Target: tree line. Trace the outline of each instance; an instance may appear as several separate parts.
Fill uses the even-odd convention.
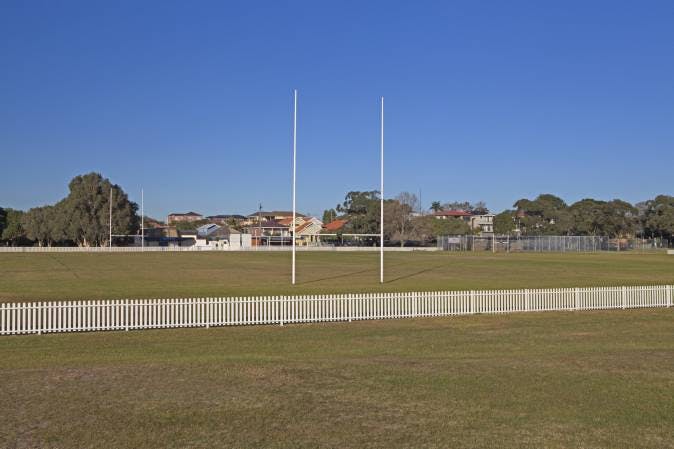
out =
[[[620,199],[608,201],[584,199],[569,205],[559,197],[549,194],[542,194],[532,200],[524,198],[515,202],[512,209],[506,210],[494,216],[494,229],[497,234],[512,234],[518,232],[524,235],[590,235],[616,237],[674,238],[674,197],[665,195],[633,205]],[[470,228],[464,220],[457,218],[436,219],[431,213],[446,210],[462,210],[475,215],[489,214],[489,210],[484,202],[471,203],[466,201],[441,202],[433,201],[427,215],[416,212],[421,210],[418,198],[413,193],[403,192],[394,198],[384,200],[384,235],[386,241],[396,241],[403,245],[406,241],[431,242],[439,235],[453,235],[468,234],[479,231]],[[324,224],[338,219],[349,220],[340,233],[367,234],[379,234],[380,206],[379,191],[348,191],[342,204],[323,212]],[[378,237],[374,235],[362,238],[373,244],[378,241]]]
[[[495,216],[494,225],[496,233],[501,234],[513,233],[518,230],[525,235],[590,235],[616,237],[636,237],[653,238],[657,237],[671,239],[674,235],[674,196],[660,195],[652,199],[634,205],[619,199],[604,201],[592,199],[583,199],[570,205],[556,195],[542,194],[532,200],[522,199],[515,202],[512,209],[506,210]]]
[[[70,182],[68,196],[55,204],[33,208],[25,212],[0,206],[0,241],[11,245],[36,243],[41,246],[59,245],[106,246],[109,242],[110,194],[112,189],[112,233],[118,235],[137,235],[141,226],[137,203],[130,201],[124,190],[96,172],[74,177]],[[563,199],[551,194],[542,194],[532,200],[524,198],[515,202],[512,209],[505,210],[494,217],[494,229],[497,234],[510,234],[518,232],[524,235],[597,235],[615,237],[643,236],[647,238],[660,237],[670,239],[674,238],[674,197],[663,195],[633,205],[618,199],[607,201],[584,199],[569,205]],[[404,245],[408,240],[417,243],[430,243],[439,235],[460,235],[474,232],[464,220],[453,218],[438,220],[433,215],[422,213],[418,196],[408,192],[404,192],[384,202],[384,240]],[[364,234],[364,242],[374,244],[379,240],[380,200],[378,191],[348,191],[343,202],[324,212],[323,222],[328,223],[336,219],[345,219],[349,222],[337,234]],[[471,203],[463,201],[445,202],[433,201],[429,213],[445,210],[463,210],[477,215],[490,213],[484,202]]]
[[[69,195],[55,204],[32,208],[25,212],[13,209],[0,209],[0,239],[9,245],[36,243],[40,246],[65,245],[90,246],[104,246],[109,243],[110,209],[112,205],[112,233],[118,235],[133,235],[139,233],[140,219],[137,213],[138,207],[136,203],[130,201],[122,188],[95,172],[74,177],[69,184]]]
[[[427,243],[434,240],[439,235],[466,234],[471,232],[469,225],[465,222],[457,219],[439,220],[433,216],[419,213],[420,207],[419,199],[414,193],[402,192],[394,198],[384,200],[384,241],[397,242],[402,246],[409,241],[417,243]],[[374,244],[379,241],[380,226],[380,199],[378,190],[372,191],[352,191],[347,193],[343,202],[332,209],[325,210],[323,214],[323,223],[328,223],[337,219],[347,219],[347,223],[337,234],[361,234],[366,236],[360,238],[367,244]]]

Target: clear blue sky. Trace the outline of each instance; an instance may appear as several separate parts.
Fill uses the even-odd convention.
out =
[[[291,207],[291,90],[300,89],[298,148],[298,209],[317,214],[341,201],[347,190],[378,189],[378,97],[386,96],[387,197],[404,190],[420,192],[426,208],[432,200],[484,200],[493,211],[509,207],[516,199],[554,192],[570,202],[586,197],[639,201],[663,192],[674,195],[674,2],[566,1],[560,2],[472,1],[450,2],[243,2],[127,1],[4,1],[0,5],[0,205],[24,209],[57,201],[67,194],[67,182],[75,175],[96,170],[122,186],[136,202],[144,186],[147,213],[161,218],[169,212],[193,210],[208,214],[253,212],[261,200],[266,210]]]

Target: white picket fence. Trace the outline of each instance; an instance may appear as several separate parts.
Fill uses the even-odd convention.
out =
[[[670,285],[656,286],[545,289],[384,293],[326,295],[172,299],[69,301],[0,304],[0,335],[59,332],[118,330],[239,325],[275,324],[382,319],[538,311],[559,311],[672,306],[674,287]]]

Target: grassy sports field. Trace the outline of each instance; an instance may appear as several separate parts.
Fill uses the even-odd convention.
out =
[[[450,253],[385,253],[386,281],[382,286],[378,282],[379,270],[378,253],[298,253],[297,286],[290,286],[290,253],[207,253],[90,254],[82,253],[60,254],[0,254],[0,301],[193,297],[299,294],[341,292],[534,288],[574,287],[612,285],[640,285],[674,283],[674,257],[661,253],[530,254]]]
[[[0,447],[113,447],[117,448],[186,447],[548,447],[674,448],[674,309],[560,312],[342,323],[19,336],[0,338]],[[658,254],[502,254],[386,253],[387,283],[378,286],[378,254],[344,253],[299,253],[298,286],[289,286],[289,253],[148,253],[144,254],[0,254],[0,299],[9,300],[182,297],[325,292],[519,288],[674,283],[674,257]]]
[[[329,447],[352,448],[383,447],[547,447],[674,448],[674,313],[672,309],[560,312],[367,322],[123,332],[8,337],[0,338],[0,447],[113,447],[117,448],[248,447]]]

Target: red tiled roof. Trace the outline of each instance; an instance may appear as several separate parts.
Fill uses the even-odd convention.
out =
[[[324,229],[328,231],[336,231],[342,228],[349,221],[341,219],[338,219],[324,225]]]
[[[462,217],[471,216],[472,214],[466,211],[462,210],[449,210],[447,211],[439,211],[434,213],[433,215],[436,216],[459,217]]]

